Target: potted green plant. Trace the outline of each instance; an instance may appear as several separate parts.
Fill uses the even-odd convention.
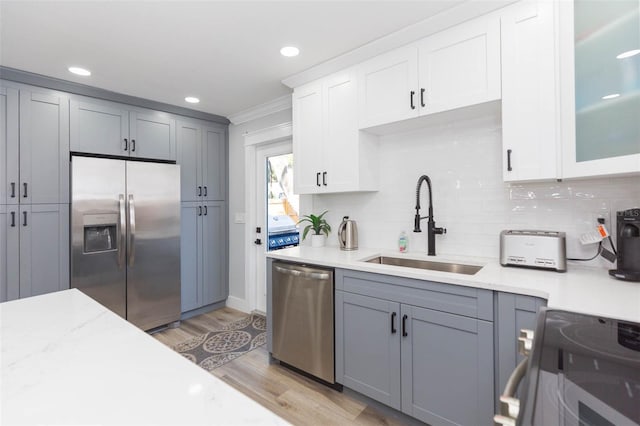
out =
[[[324,219],[324,215],[329,211],[326,211],[319,215],[310,214],[303,216],[297,224],[308,223],[303,230],[302,239],[305,239],[310,230],[314,230],[311,236],[311,243],[312,247],[320,247],[324,246],[326,238],[331,230],[329,223]]]

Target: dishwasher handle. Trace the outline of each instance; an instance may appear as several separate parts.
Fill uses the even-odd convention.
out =
[[[330,273],[324,272],[307,272],[296,269],[292,269],[276,265],[274,265],[275,270],[283,274],[288,275],[305,278],[312,279],[319,279],[323,280],[330,279],[331,276]]]

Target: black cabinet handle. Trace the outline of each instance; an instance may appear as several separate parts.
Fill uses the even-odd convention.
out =
[[[28,185],[27,183],[23,183],[23,190],[24,188],[23,198],[27,198],[28,196]]]
[[[204,195],[206,198],[208,193],[207,189],[207,186],[204,186]]]
[[[322,177],[323,185],[326,186],[327,186],[326,178],[327,174],[326,170],[325,172],[322,173]]]
[[[392,312],[391,317],[391,333],[394,334],[398,331],[397,330],[395,326],[395,321],[397,314],[396,312]]]
[[[23,226],[27,227],[27,213],[25,210],[23,213]]]
[[[125,142],[124,151],[126,151],[128,150],[128,139],[126,138],[124,138],[124,144]]]
[[[13,198],[15,198],[15,182],[11,182],[11,193],[10,197]]]
[[[15,227],[15,212],[12,211],[11,214],[11,225],[9,226],[14,227]]]
[[[410,94],[410,105],[412,110],[415,109],[414,100],[415,91],[411,91]]]
[[[259,238],[257,238],[254,242],[254,244],[258,245],[262,245],[261,239]]]
[[[204,206],[204,215],[206,216],[208,214],[208,210],[207,206]]]
[[[202,196],[202,186],[198,186],[198,196]]]
[[[512,171],[511,161],[511,157],[512,151],[513,150],[509,149],[507,151],[507,171]]]
[[[319,188],[321,186],[320,181],[320,173],[319,171],[316,175],[316,183]]]
[[[198,216],[202,216],[202,207],[200,206],[198,206]]]
[[[420,94],[421,100],[421,106],[424,107],[426,106],[424,100],[424,96],[426,89],[422,88],[421,89],[421,96]]]
[[[403,315],[402,322],[402,336],[407,338],[408,334],[406,330],[406,321],[408,317],[407,315]]]
[[[132,139],[131,142],[131,151],[134,152],[135,152],[136,148],[136,144],[135,139]]]

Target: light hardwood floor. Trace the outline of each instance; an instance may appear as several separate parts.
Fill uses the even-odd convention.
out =
[[[265,345],[240,357],[216,369],[211,373],[280,416],[295,425],[405,425],[405,420],[391,412],[385,413],[378,408],[345,394],[336,391],[278,365],[269,363],[269,355]],[[198,316],[182,322],[180,328],[164,330],[153,336],[170,347],[207,332],[221,327],[246,315],[230,308],[225,308]]]

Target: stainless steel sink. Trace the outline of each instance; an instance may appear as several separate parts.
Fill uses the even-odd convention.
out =
[[[473,275],[482,269],[482,266],[453,263],[436,262],[421,260],[382,256],[378,256],[365,261],[367,262],[379,264],[408,267],[445,272],[456,273],[468,275]]]

